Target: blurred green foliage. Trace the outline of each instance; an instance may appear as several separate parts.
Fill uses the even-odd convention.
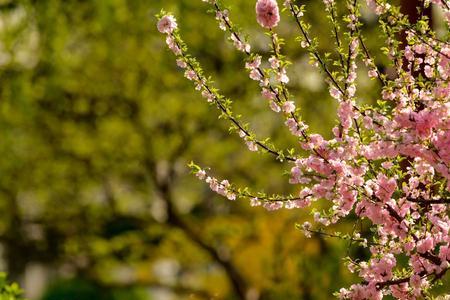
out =
[[[247,203],[232,203],[211,193],[208,188],[188,174],[186,163],[191,160],[214,168],[214,172],[239,184],[282,194],[296,191],[281,174],[290,166],[275,161],[272,157],[249,153],[239,137],[228,135],[227,126],[182,77],[156,28],[156,15],[162,7],[178,16],[181,30],[193,53],[217,80],[217,85],[235,100],[235,110],[243,114],[261,136],[270,136],[282,146],[298,147],[279,117],[270,111],[259,95],[259,87],[250,80],[243,68],[242,55],[234,51],[201,1],[177,0],[114,0],[90,1],[68,0],[1,0],[0,5],[0,212],[0,234],[7,270],[14,280],[22,280],[29,264],[40,263],[48,269],[51,284],[43,299],[142,299],[143,295],[160,299],[244,299],[245,294],[252,299],[328,299],[338,288],[351,282],[352,277],[343,267],[341,260],[348,248],[347,243],[315,237],[307,240],[293,225],[309,217],[301,210],[272,212],[249,208]],[[334,103],[329,96],[321,74],[308,64],[308,57],[296,42],[285,45],[295,65],[290,69],[291,87],[302,107],[305,119],[315,131],[328,134],[334,122]],[[267,53],[268,41],[253,17],[253,1],[227,1],[232,5],[231,16],[246,29],[257,52]],[[314,26],[323,22],[323,9],[317,1],[306,1],[310,12],[307,17]],[[292,42],[296,34],[286,13],[279,33]],[[319,26],[315,34],[325,36],[324,51],[333,47],[327,26]],[[375,85],[368,81],[366,90],[373,90]],[[341,231],[352,226],[343,224]]]
[[[9,284],[7,281],[7,278],[5,273],[0,273],[0,300],[18,300],[25,299],[21,296],[23,292],[16,283]]]
[[[112,289],[99,286],[92,282],[81,279],[74,278],[69,280],[60,280],[51,284],[42,299],[45,300],[62,300],[60,299],[69,300],[89,299],[108,300],[118,300],[122,299],[137,300],[149,299],[145,295],[143,290],[135,289],[137,288],[121,289]]]

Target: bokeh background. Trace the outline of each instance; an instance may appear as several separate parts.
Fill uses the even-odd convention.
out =
[[[20,283],[29,299],[51,300],[242,299],[329,299],[332,293],[356,279],[344,268],[342,258],[348,253],[364,259],[365,252],[344,242],[316,236],[308,240],[294,225],[312,218],[302,210],[268,212],[261,208],[250,208],[247,202],[229,201],[216,195],[190,174],[186,164],[192,160],[205,167],[210,167],[217,176],[254,189],[280,193],[296,193],[296,187],[288,185],[289,164],[278,162],[267,155],[251,153],[237,136],[228,134],[228,125],[200,96],[177,68],[172,55],[165,47],[163,36],[157,32],[155,15],[163,8],[175,15],[192,54],[198,57],[206,72],[214,77],[221,90],[235,101],[234,107],[260,136],[270,136],[279,146],[299,148],[298,144],[289,134],[280,116],[271,112],[243,68],[243,55],[235,51],[202,1],[182,0],[0,0],[0,215],[1,270],[8,273],[9,278]],[[308,63],[309,57],[294,39],[297,33],[292,19],[285,12],[277,32],[288,41],[284,51],[295,64],[289,68],[290,88],[312,130],[329,136],[335,120],[335,104],[328,94],[322,75]],[[225,2],[231,6],[231,17],[245,29],[255,50],[267,56],[269,40],[253,18],[254,1],[234,0]],[[312,33],[320,38],[320,51],[330,51],[334,46],[320,1],[303,1],[309,9],[306,17],[312,25]],[[376,33],[374,16],[364,10],[363,18],[370,48],[376,49],[381,37]],[[359,82],[363,102],[379,89],[376,82],[364,79]],[[353,229],[352,219],[335,229],[342,231]]]

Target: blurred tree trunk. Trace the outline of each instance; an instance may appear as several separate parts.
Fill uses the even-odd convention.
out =
[[[23,283],[23,277],[29,257],[28,256],[26,243],[22,229],[22,225],[21,218],[16,196],[13,192],[3,189],[2,191],[5,197],[7,204],[7,209],[9,221],[8,226],[3,237],[4,257],[6,264],[6,270],[10,279],[16,282]]]
[[[413,24],[417,22],[421,16],[428,16],[429,19],[432,20],[432,12],[431,5],[427,8],[422,9],[422,10],[419,14],[419,12],[416,7],[423,7],[423,0],[401,0],[401,12],[409,17],[409,20],[411,24]]]
[[[230,285],[237,299],[244,300],[248,299],[249,288],[246,281],[243,276],[228,257],[223,257],[216,248],[208,243],[202,236],[200,232],[185,220],[183,218],[176,210],[173,203],[173,199],[171,187],[175,175],[175,171],[172,164],[168,173],[166,174],[157,174],[158,167],[156,167],[154,162],[151,162],[152,167],[148,169],[151,172],[157,187],[158,191],[166,206],[167,218],[167,224],[182,231],[186,237],[192,241],[197,246],[208,254],[215,263],[222,267],[230,283]]]

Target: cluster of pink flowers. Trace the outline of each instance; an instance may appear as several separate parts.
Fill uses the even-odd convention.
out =
[[[233,115],[223,98],[206,78],[196,61],[186,56],[184,44],[178,34],[175,19],[169,15],[161,16],[157,30],[167,35],[166,43],[177,57],[177,64],[185,70],[185,75],[209,102],[214,103],[231,122],[250,150],[273,154],[292,163],[289,182],[298,187],[298,196],[268,196],[263,193],[253,194],[247,189],[236,188],[226,180],[217,180],[198,167],[194,170],[198,177],[208,183],[212,190],[230,199],[248,198],[251,206],[262,206],[268,210],[306,208],[319,199],[329,204],[329,210],[313,212],[314,221],[319,226],[329,226],[350,215],[370,221],[373,234],[353,233],[348,238],[369,249],[371,257],[366,261],[349,260],[348,269],[360,275],[362,282],[340,290],[336,295],[342,299],[382,299],[385,294],[400,299],[415,299],[427,297],[434,282],[440,280],[450,268],[450,221],[448,206],[450,202],[450,47],[448,42],[437,39],[430,29],[425,30],[414,24],[404,25],[400,11],[386,0],[367,0],[368,5],[379,17],[383,29],[386,36],[385,52],[397,74],[388,79],[377,67],[361,36],[358,7],[351,1],[347,2],[348,14],[345,18],[348,32],[346,40],[336,33],[336,43],[347,51],[339,53],[340,59],[336,61],[341,69],[334,72],[315,48],[302,16],[304,11],[288,0],[283,3],[300,30],[300,43],[309,53],[313,61],[326,75],[330,94],[338,103],[337,115],[338,123],[332,130],[333,136],[329,139],[310,132],[308,127],[301,119],[294,99],[288,91],[289,79],[286,67],[289,63],[281,52],[281,43],[275,30],[280,20],[278,4],[275,0],[257,0],[256,5],[256,19],[263,28],[267,29],[272,49],[269,57],[250,52],[250,45],[234,27],[226,9],[221,9],[215,0],[207,0],[213,5],[220,28],[227,31],[235,47],[247,55],[246,68],[251,79],[260,84],[262,97],[268,101],[271,109],[283,116],[290,133],[298,138],[299,146],[306,155],[287,156],[258,140]],[[379,105],[359,106],[357,68],[366,66],[368,78],[379,80],[381,89]],[[325,7],[336,32],[340,29],[336,20],[336,2],[324,0]],[[441,9],[450,25],[450,2],[442,0],[432,0]],[[403,32],[408,46],[401,48],[395,41],[401,38],[394,32]],[[305,223],[302,228],[309,237],[314,232],[313,225]],[[399,257],[407,257],[405,263]]]
[[[203,180],[210,185],[211,190],[221,195],[226,197],[230,200],[235,200],[236,198],[236,193],[235,193],[227,180],[218,181],[215,177],[207,176],[206,172],[203,170],[201,170],[196,173],[196,175],[199,179]]]

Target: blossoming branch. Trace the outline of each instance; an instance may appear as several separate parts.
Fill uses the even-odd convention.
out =
[[[450,186],[450,42],[438,38],[425,14],[416,22],[410,22],[397,6],[386,0],[367,0],[367,6],[377,15],[380,32],[385,36],[385,44],[374,50],[367,47],[360,20],[360,0],[345,0],[345,15],[340,17],[337,11],[338,3],[333,0],[324,0],[323,3],[337,52],[333,59],[318,50],[319,39],[310,32],[311,25],[305,20],[306,7],[290,0],[283,1],[283,7],[298,33],[298,45],[308,52],[311,63],[323,73],[331,96],[338,104],[336,125],[332,130],[331,140],[312,132],[301,116],[301,108],[289,88],[291,83],[288,66],[292,64],[283,49],[284,41],[276,30],[281,21],[280,8],[276,0],[257,0],[255,6],[255,19],[267,34],[271,51],[268,56],[252,51],[251,44],[234,24],[228,10],[217,0],[203,0],[213,8],[220,29],[225,30],[236,49],[245,54],[245,69],[261,89],[261,95],[272,111],[281,115],[289,131],[299,142],[290,149],[281,149],[266,139],[260,139],[241,118],[233,113],[233,102],[217,90],[196,59],[189,55],[187,47],[181,38],[175,17],[164,12],[159,15],[158,30],[166,36],[166,44],[176,56],[178,65],[204,98],[219,109],[221,117],[229,121],[232,129],[243,139],[249,150],[267,153],[291,164],[289,183],[298,187],[298,195],[268,195],[264,192],[252,193],[248,187],[240,188],[226,180],[219,180],[194,163],[190,165],[197,177],[209,184],[212,190],[232,200],[247,199],[252,206],[262,206],[269,210],[282,209],[307,209],[315,201],[327,202],[329,209],[322,211],[310,209],[316,225],[308,223],[298,226],[309,236],[316,234],[348,240],[368,249],[371,255],[365,262],[346,257],[348,270],[358,274],[362,281],[335,293],[339,299],[382,299],[386,294],[398,299],[420,299],[429,297],[450,268],[450,220],[449,216]],[[362,67],[367,68],[367,77],[379,83],[381,92],[371,105],[363,104],[358,93],[357,70]],[[351,233],[328,233],[323,229],[351,216],[371,223],[371,234],[355,231]],[[444,0],[423,1],[420,12],[431,5],[442,11],[448,29],[450,22],[450,1]],[[380,50],[389,62],[393,74],[389,76],[379,69],[376,59],[372,54]],[[407,264],[401,262],[400,257],[407,257]]]

